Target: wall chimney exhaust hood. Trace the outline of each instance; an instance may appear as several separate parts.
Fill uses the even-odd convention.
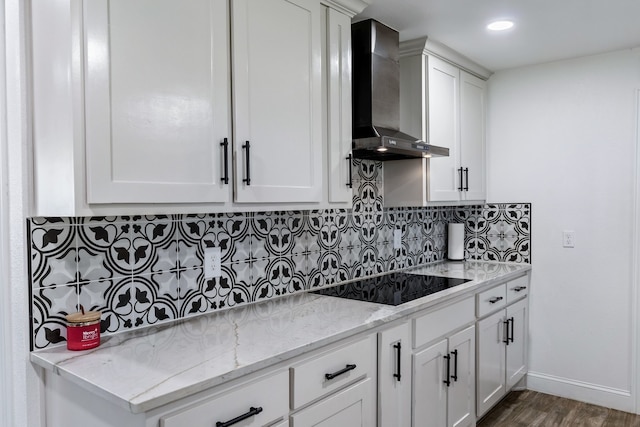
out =
[[[399,36],[398,32],[372,19],[352,24],[352,69],[353,73],[352,94],[353,113],[352,118],[353,154],[354,158],[379,160],[394,160],[426,157],[449,156],[449,148],[434,146],[399,130],[400,91],[399,86]]]

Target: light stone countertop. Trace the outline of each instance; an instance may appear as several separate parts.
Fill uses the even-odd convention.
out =
[[[489,287],[494,284],[517,277],[531,269],[531,265],[468,261],[464,262],[446,262],[405,270],[410,273],[469,279],[467,283],[397,306],[386,305],[312,294],[307,292],[151,327],[104,337],[99,348],[81,352],[68,351],[64,345],[30,353],[31,361],[133,413],[144,412],[278,363],[348,337],[383,325],[445,301]]]

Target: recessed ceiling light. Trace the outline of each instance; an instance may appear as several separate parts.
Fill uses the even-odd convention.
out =
[[[513,21],[505,20],[500,20],[492,22],[491,23],[487,25],[487,30],[488,29],[492,31],[503,31],[512,28],[514,25]]]

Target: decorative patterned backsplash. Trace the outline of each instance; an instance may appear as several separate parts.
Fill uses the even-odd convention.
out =
[[[467,259],[529,263],[531,205],[526,203],[473,206],[405,208],[383,208],[382,189],[382,166],[381,162],[359,161],[355,163],[353,209],[251,213],[224,213],[191,215],[58,218],[28,218],[32,303],[32,349],[38,349],[66,341],[65,314],[77,311],[80,303],[87,310],[100,310],[102,314],[101,332],[107,334],[241,305],[326,285],[446,259],[447,222],[465,222],[465,255]],[[222,257],[221,277],[207,280],[202,273],[205,247],[220,247]],[[393,231],[396,227],[402,230],[402,249],[393,249]]]

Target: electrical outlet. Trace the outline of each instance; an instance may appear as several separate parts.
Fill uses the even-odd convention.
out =
[[[563,231],[563,247],[568,248],[574,248],[575,246],[575,233],[574,231],[566,230],[567,231]]]
[[[221,277],[221,251],[219,247],[210,247],[204,249],[204,277],[207,279]]]
[[[393,230],[393,249],[397,249],[401,248],[402,244],[401,242],[402,238],[402,230],[399,228]]]

